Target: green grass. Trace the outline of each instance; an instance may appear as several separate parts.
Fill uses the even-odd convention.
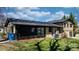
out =
[[[25,42],[17,41],[13,43],[14,45],[14,46],[18,47],[14,49],[12,47],[12,50],[17,51],[75,51],[79,50],[79,40],[75,39],[67,38],[62,39],[58,39],[57,43],[55,39],[47,38],[43,40],[38,39],[40,40],[32,40]],[[9,50],[10,50],[10,49],[9,48]]]

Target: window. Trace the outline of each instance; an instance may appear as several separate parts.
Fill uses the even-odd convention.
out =
[[[74,36],[73,35],[71,30],[69,33],[70,37]]]
[[[39,36],[44,35],[44,28],[37,28],[37,35],[41,35]]]
[[[30,31],[34,32],[35,30],[35,28],[31,28],[33,29]]]
[[[50,26],[49,28],[49,32],[52,32],[52,28]]]
[[[64,23],[64,27],[66,27],[66,23]]]
[[[72,24],[70,24],[70,27],[72,27]]]

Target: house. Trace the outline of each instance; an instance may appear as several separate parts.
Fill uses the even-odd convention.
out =
[[[14,33],[17,39],[24,38],[29,38],[42,37],[47,37],[51,35],[52,35],[53,38],[55,34],[55,33],[59,33],[59,37],[63,37],[61,36],[66,35],[68,37],[73,37],[73,32],[74,34],[73,30],[73,26],[74,26],[72,21],[68,20],[70,19],[64,20],[60,19],[62,20],[57,20],[46,22],[35,21],[27,20],[17,19],[11,18],[7,18],[5,25],[5,29],[6,31],[4,32],[9,33],[10,32]]]
[[[4,32],[4,28],[6,17],[2,14],[0,12],[0,33],[3,33]]]
[[[4,29],[4,28],[0,22],[0,33],[3,33]]]
[[[66,35],[68,37],[73,37],[74,35],[73,26],[74,28],[74,23],[69,19],[63,19],[59,20],[49,21],[49,23],[59,25],[63,27],[63,31],[61,35],[61,36],[64,35]],[[63,33],[64,33],[65,34],[63,34]]]
[[[0,33],[3,33],[3,28],[4,27],[0,26]]]
[[[56,31],[59,31],[60,34],[62,31],[62,26],[54,24],[53,24],[46,22],[33,21],[29,20],[24,20],[18,19],[8,18],[5,24],[6,29],[6,33],[7,33],[11,32],[15,34],[16,38],[19,38],[17,39],[22,38],[28,38],[41,37],[48,37],[46,36],[50,35],[50,32],[52,35],[55,34]]]
[[[75,30],[75,37],[77,37],[78,39],[79,35],[79,25]]]

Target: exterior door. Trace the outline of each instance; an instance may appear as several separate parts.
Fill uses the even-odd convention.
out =
[[[69,32],[71,38],[73,36],[72,33],[72,31]]]

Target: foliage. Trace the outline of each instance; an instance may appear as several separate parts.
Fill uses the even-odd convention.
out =
[[[73,27],[74,35],[74,37],[76,33],[75,29],[76,30],[78,26],[77,24],[78,24],[76,20],[74,15],[71,13],[70,14],[69,18],[74,24],[74,29]]]
[[[74,26],[73,29],[74,33],[74,37],[76,33],[75,29],[76,30],[78,26],[77,20],[76,20],[74,15],[71,13],[70,14],[68,17],[64,15],[63,18],[64,20],[68,20],[73,22]]]
[[[19,41],[15,42],[15,46],[19,48],[15,49],[17,51],[37,51],[36,46],[35,47],[36,42],[39,42],[35,40],[34,41],[26,42],[17,42]]]
[[[59,45],[58,42],[59,40],[58,39],[54,39],[52,43],[52,39],[50,42],[50,46],[49,44],[50,48],[50,51],[54,51],[58,50]]]
[[[64,15],[62,19],[72,21],[75,27],[77,27],[77,22],[74,15],[71,13],[70,14],[68,17]]]
[[[68,18],[64,15],[62,19],[66,19]]]
[[[55,39],[49,38],[45,38],[47,39],[39,40],[41,39],[36,40],[32,40],[18,41],[12,41],[8,43],[4,44],[0,44],[0,50],[13,51],[79,51],[79,40],[78,39],[66,38],[58,39],[60,38]]]
[[[20,41],[18,41],[13,44],[16,46],[17,48],[14,49],[14,51],[73,51],[73,50],[79,50],[79,40],[76,39],[72,39],[72,38],[63,38],[63,39],[50,39],[50,38],[44,39],[44,40],[32,40],[32,41],[28,41],[28,42],[20,42]],[[13,48],[12,49],[13,49]]]
[[[75,27],[77,26],[77,22],[74,15],[71,13],[70,14],[69,19],[73,22]]]

